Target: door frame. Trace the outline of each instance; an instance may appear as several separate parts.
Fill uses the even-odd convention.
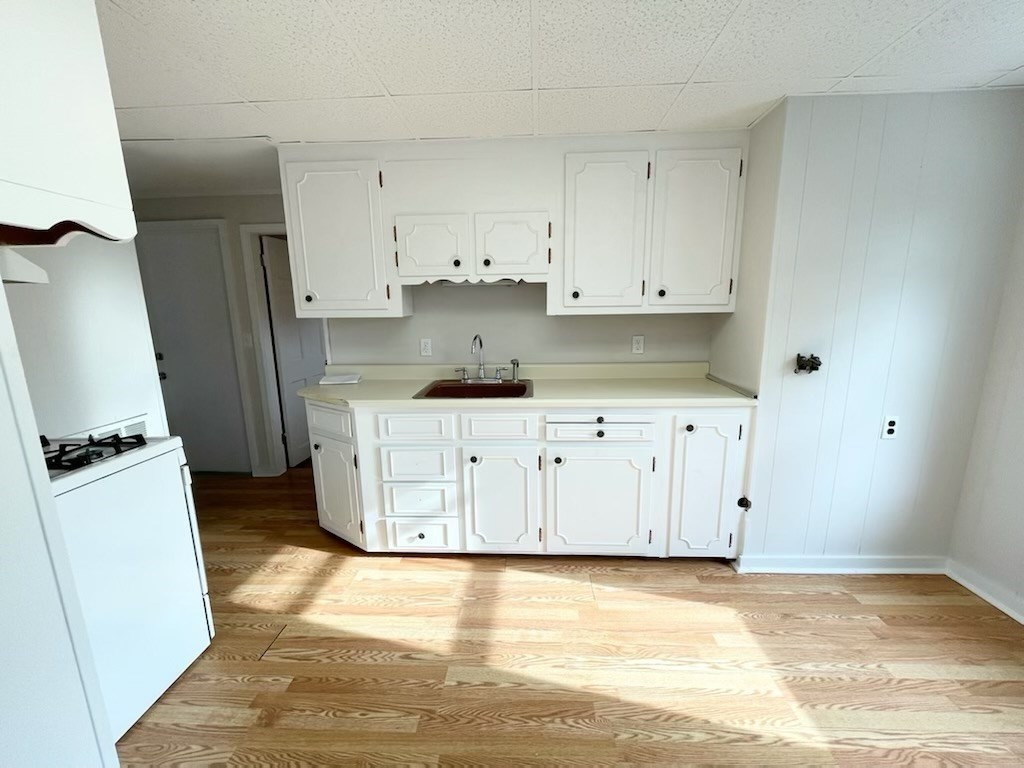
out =
[[[281,439],[283,428],[267,298],[260,257],[261,249],[259,241],[262,236],[288,236],[284,222],[265,224],[244,224],[239,227],[245,287],[249,306],[246,333],[252,340],[253,356],[257,371],[255,391],[243,392],[243,398],[248,400],[247,408],[261,413],[262,432],[254,435],[254,439],[261,444],[263,454],[269,458],[265,465],[253,464],[253,476],[278,476],[288,470],[285,449]],[[324,344],[327,365],[331,363],[330,352],[329,325],[324,318]]]

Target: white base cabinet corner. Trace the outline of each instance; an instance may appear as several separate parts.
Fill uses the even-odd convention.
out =
[[[357,546],[364,545],[364,531],[361,500],[359,488],[357,459],[355,444],[312,432],[311,439],[313,472],[319,522],[322,528]]]

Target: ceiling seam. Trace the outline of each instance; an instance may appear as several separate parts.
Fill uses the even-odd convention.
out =
[[[930,19],[943,11],[955,2],[955,0],[947,0],[930,13],[927,14],[904,32],[893,39],[851,71],[845,75],[843,79],[854,78],[857,72],[861,70],[899,42],[907,37],[922,26]]]
[[[537,31],[538,17],[537,0],[530,0],[530,42],[532,109],[532,127],[534,136],[539,135],[539,79],[537,69]]]

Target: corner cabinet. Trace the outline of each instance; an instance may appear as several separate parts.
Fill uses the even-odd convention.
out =
[[[359,161],[301,162],[282,161],[281,166],[296,313],[298,317],[393,317],[408,314],[412,307],[398,283],[392,262],[385,250],[380,199],[381,177],[377,160]]]

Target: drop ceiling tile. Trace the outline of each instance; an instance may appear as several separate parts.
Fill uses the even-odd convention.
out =
[[[267,136],[268,120],[260,111],[247,104],[214,104],[212,105],[133,108],[115,110],[121,139],[204,139]]]
[[[537,49],[539,88],[572,88],[596,86],[681,83],[687,81],[741,0],[539,0],[537,15]]]
[[[1024,67],[1006,74],[993,81],[987,84],[992,87],[1003,87],[1024,86]]]
[[[204,141],[122,141],[122,147],[132,198],[269,193],[280,194],[280,178],[276,149],[267,138]]]
[[[831,91],[835,93],[913,92],[925,92],[980,87],[998,77],[1000,73],[986,72],[982,73],[920,76],[854,76],[843,80]]]
[[[336,98],[379,94],[380,90],[375,80],[358,61],[327,9],[317,0],[217,0],[213,2],[186,2],[162,0],[117,0],[118,4],[147,27],[149,31],[218,77],[224,78],[248,100]]]
[[[369,97],[335,100],[289,101],[277,101],[261,103],[256,105],[267,117],[270,135],[274,140],[283,142],[302,141],[310,142],[333,141],[370,141],[414,138],[402,119],[397,109],[384,97]]]
[[[798,80],[784,82],[692,83],[685,87],[661,125],[662,129],[673,131],[725,129],[745,129],[786,95],[817,93],[825,93],[840,81],[834,79]]]
[[[1019,0],[955,0],[893,44],[856,73],[866,75],[930,75],[959,72],[1007,71],[1024,65],[1024,4]]]
[[[692,79],[697,82],[720,81],[780,80],[792,77],[835,78],[849,75],[906,31],[941,6],[947,0],[858,0],[854,2],[837,2],[833,0],[751,0],[734,14]]]
[[[539,132],[545,134],[596,133],[630,131],[655,130],[680,91],[680,86],[664,85],[539,91],[538,121]]]
[[[401,96],[393,97],[394,103],[415,136],[419,138],[508,136],[533,134],[533,94],[529,91],[509,91],[511,92]]]
[[[418,94],[529,89],[531,85],[530,0],[327,0],[337,19],[360,48],[366,59],[391,94]]]
[[[163,106],[242,101],[239,95],[166,47],[157,39],[150,35],[140,23],[107,0],[100,0],[97,6],[107,66],[115,105],[121,107]]]

